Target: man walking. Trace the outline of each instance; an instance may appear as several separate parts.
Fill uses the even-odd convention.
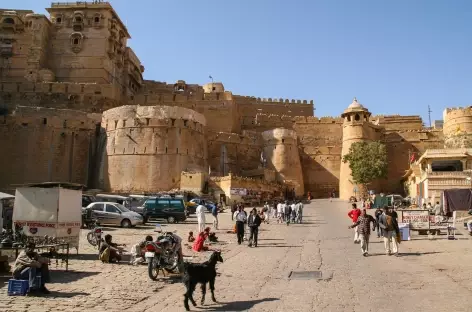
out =
[[[384,213],[380,216],[379,221],[380,228],[382,229],[382,235],[384,239],[385,250],[387,255],[391,255],[393,250],[394,255],[398,257],[398,248],[397,235],[399,232],[398,224],[395,218],[386,206],[384,209]]]
[[[244,224],[246,220],[246,215],[241,206],[240,206],[236,212],[234,214],[234,218],[236,221],[236,232],[237,236],[238,244],[241,244],[243,240],[244,236]]]
[[[212,209],[213,223],[213,225],[214,229],[218,230],[218,213],[219,207],[216,205],[214,205]]]
[[[370,222],[374,223],[373,224],[373,231],[375,230],[376,222],[375,220],[371,215],[367,214],[366,209],[362,209],[361,214],[358,219],[353,225],[349,226],[349,228],[352,228],[357,227],[358,237],[360,241],[361,245],[361,249],[363,256],[368,256],[368,249],[370,234]]]
[[[278,203],[277,208],[277,223],[282,222],[283,222],[283,216],[285,207],[283,203],[279,202],[281,203]]]
[[[379,206],[375,212],[376,226],[377,234],[377,238],[380,238],[381,236],[381,230],[379,224],[380,217],[383,213]]]
[[[352,209],[348,214],[349,218],[351,218],[352,222],[355,223],[357,222],[359,217],[361,214],[361,212],[359,208],[358,209],[356,203],[352,203]],[[354,229],[354,243],[360,243],[360,241],[358,237],[357,227],[353,227]]]
[[[268,202],[265,202],[264,209],[263,207],[264,218],[264,222],[268,224],[269,223],[269,219],[271,212],[271,207]]]
[[[291,206],[288,202],[287,200],[284,207],[284,213],[285,221],[288,227],[289,223],[290,225],[291,211]]]
[[[249,242],[248,246],[251,247],[252,246],[257,247],[258,237],[258,229],[261,223],[261,219],[257,212],[257,208],[254,208],[251,212],[251,213],[248,219],[248,226],[250,230],[250,235]]]

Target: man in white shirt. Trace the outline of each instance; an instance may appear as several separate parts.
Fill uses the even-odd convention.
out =
[[[196,214],[198,223],[198,227],[197,232],[198,233],[204,232],[206,222],[205,217],[205,213],[206,207],[200,204],[200,205],[197,206],[196,210]]]
[[[297,211],[297,221],[298,223],[302,223],[303,211],[303,204],[301,200],[300,199],[297,205],[298,206]]]
[[[244,236],[244,224],[247,218],[246,214],[243,210],[241,206],[240,206],[236,212],[235,210],[234,217],[234,218],[236,222],[236,231],[238,242],[238,244],[241,244],[243,240]]]
[[[283,203],[278,203],[277,208],[277,223],[282,222],[283,222],[283,214],[285,207]]]
[[[264,221],[265,223],[269,223],[269,217],[271,213],[271,208],[269,204],[267,203],[269,202],[265,202],[264,209]]]

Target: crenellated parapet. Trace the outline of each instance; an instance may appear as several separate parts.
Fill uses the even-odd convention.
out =
[[[53,108],[62,109],[74,109],[89,112],[100,112],[121,105],[122,101],[121,89],[113,85],[107,84],[83,83],[71,83],[51,82],[45,83],[23,82],[0,82],[0,101],[8,108],[12,110],[18,105],[24,106]]]
[[[314,104],[313,100],[303,100],[295,99],[273,98],[263,98],[251,96],[247,96],[235,95],[235,100],[242,104],[296,104],[307,104],[312,105]]]
[[[443,113],[443,121],[444,119],[443,129],[445,140],[445,146],[451,148],[455,148],[472,147],[472,106],[465,107],[449,108],[445,109]]]

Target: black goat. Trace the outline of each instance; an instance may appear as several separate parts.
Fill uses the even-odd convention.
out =
[[[211,256],[209,260],[203,263],[192,263],[184,262],[184,271],[183,282],[186,287],[186,292],[184,295],[184,305],[187,311],[191,310],[188,303],[189,299],[195,307],[196,303],[193,298],[193,293],[197,284],[201,283],[202,296],[201,303],[203,306],[206,292],[206,283],[210,282],[209,283],[213,302],[217,302],[216,301],[214,294],[215,287],[214,289],[216,274],[216,266],[217,262],[224,262],[220,251],[214,251]]]

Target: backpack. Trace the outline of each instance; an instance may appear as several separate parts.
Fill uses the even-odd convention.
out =
[[[387,215],[386,218],[386,226],[387,230],[393,230],[394,226],[393,228],[393,220],[392,216]]]
[[[110,254],[110,248],[108,247],[100,254],[99,255],[99,260],[101,260],[103,262],[107,263],[109,262]]]

